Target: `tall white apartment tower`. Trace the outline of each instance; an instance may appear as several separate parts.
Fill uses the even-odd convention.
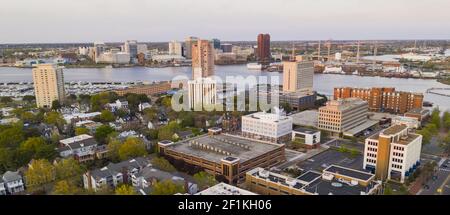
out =
[[[188,81],[188,99],[189,107],[194,110],[202,110],[205,106],[215,105],[217,101],[217,84],[215,80],[211,78],[196,78],[198,79]]]
[[[177,41],[173,41],[169,42],[169,55],[173,55],[182,56],[183,54],[182,43]]]

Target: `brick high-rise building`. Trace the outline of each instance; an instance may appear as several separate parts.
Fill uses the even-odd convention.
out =
[[[403,114],[407,112],[412,109],[418,108],[422,108],[423,98],[423,94],[419,93],[412,93],[408,92],[396,91],[395,88],[357,88],[346,87],[342,88],[334,88],[334,99],[345,98],[349,98],[353,97],[360,98],[368,102],[370,111],[381,112],[389,112]]]
[[[262,63],[269,63],[271,58],[270,47],[270,35],[268,34],[259,34],[257,38],[257,60]]]
[[[207,40],[198,40],[197,42],[193,43],[191,53],[192,51],[192,75],[194,80],[200,78],[204,77],[208,77],[214,75],[214,48],[211,42]]]

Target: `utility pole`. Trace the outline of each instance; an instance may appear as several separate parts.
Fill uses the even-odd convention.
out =
[[[357,44],[357,48],[356,63],[358,64],[359,63],[360,53],[360,41],[358,41]]]
[[[318,54],[317,58],[318,56],[318,61],[322,61],[320,60],[321,56],[320,54],[321,50],[321,42],[319,39],[318,48]]]
[[[377,48],[377,41],[375,41],[374,48],[373,64],[372,69],[374,73],[375,71],[376,62]]]
[[[327,61],[330,61],[331,57],[330,55],[331,51],[330,53],[331,49],[331,40],[332,39],[328,40],[327,45],[328,50],[327,53],[328,57],[327,55]]]

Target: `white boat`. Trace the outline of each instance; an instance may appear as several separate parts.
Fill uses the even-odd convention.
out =
[[[351,74],[354,75],[359,75],[359,74],[358,70],[356,70]]]
[[[247,65],[247,69],[252,70],[260,70],[262,69],[262,65],[257,63],[248,63]]]
[[[345,74],[345,73],[342,68],[343,67],[334,67],[336,66],[328,67],[329,66],[325,67],[325,69],[323,73],[326,74]]]

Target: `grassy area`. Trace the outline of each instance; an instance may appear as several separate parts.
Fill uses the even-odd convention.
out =
[[[448,78],[442,78],[437,80],[438,82],[448,85],[450,85],[450,77]]]

